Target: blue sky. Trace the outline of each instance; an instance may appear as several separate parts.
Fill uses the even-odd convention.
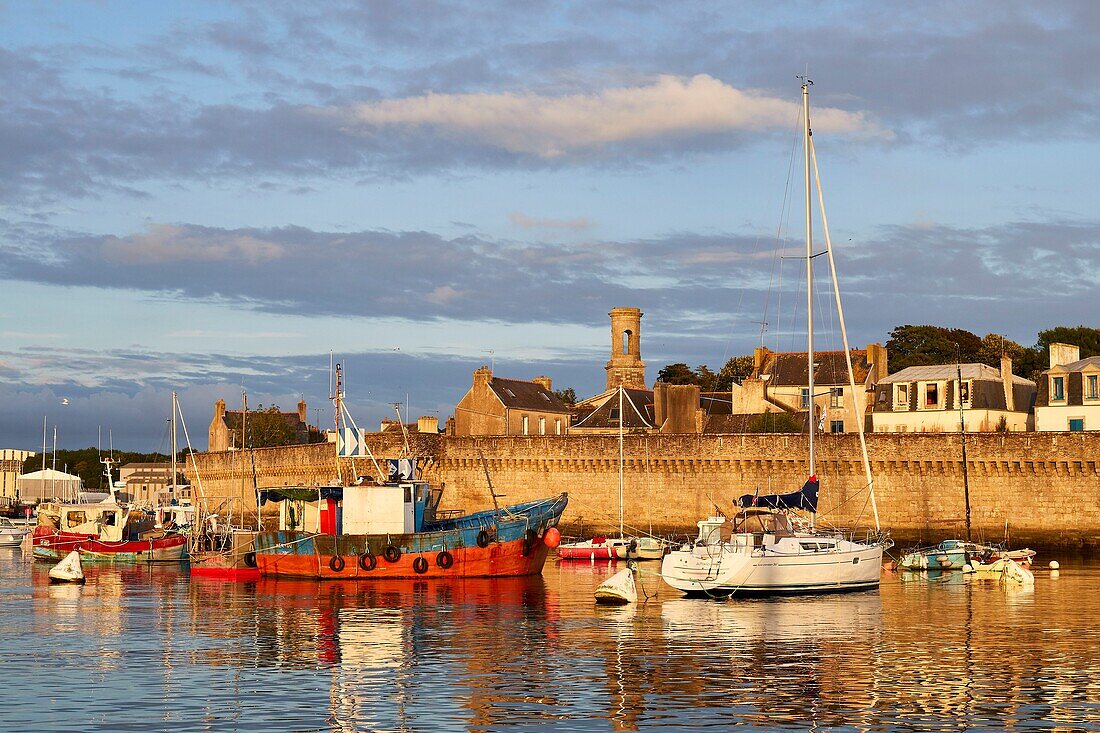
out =
[[[618,305],[643,308],[643,351],[651,380],[666,362],[719,365],[759,343],[759,321],[768,313],[768,346],[800,349],[798,264],[775,256],[801,244],[800,188],[787,182],[797,135],[800,72],[813,76],[814,129],[853,342],[883,341],[898,323],[929,323],[1000,333],[1028,345],[1043,327],[1094,322],[1100,231],[1095,211],[1098,91],[1089,81],[1100,17],[1095,3],[816,3],[540,2],[322,2],[0,3],[0,388],[0,444],[33,448],[45,414],[67,448],[92,444],[101,424],[127,449],[157,450],[171,390],[178,390],[201,448],[214,399],[290,406],[303,394],[312,408],[325,407],[329,350],[348,362],[351,408],[371,425],[407,396],[413,413],[448,417],[478,365],[493,360],[498,374],[520,378],[544,374],[584,395],[601,390],[609,345],[606,311]],[[823,342],[836,346],[835,327],[823,317]]]

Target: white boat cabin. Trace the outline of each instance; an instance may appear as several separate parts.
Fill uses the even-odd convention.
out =
[[[73,504],[51,503],[41,504],[38,509],[38,526],[46,526],[67,533],[95,536],[104,541],[122,541],[124,531],[130,513],[115,503]]]
[[[411,481],[340,487],[299,487],[265,490],[261,495],[261,501],[273,500],[279,502],[279,530],[341,535],[406,534],[422,531],[426,516],[430,517],[441,496],[441,490],[432,488],[427,482]]]

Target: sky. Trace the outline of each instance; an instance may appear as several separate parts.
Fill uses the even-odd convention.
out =
[[[602,392],[610,344],[609,309],[642,308],[642,352],[650,382],[665,363],[720,365],[758,345],[801,351],[806,328],[799,74],[811,77],[811,123],[852,346],[886,341],[896,325],[929,323],[1005,335],[1027,346],[1051,325],[1093,325],[1100,266],[1098,87],[1091,80],[1100,34],[1100,3],[650,2],[249,1],[4,3],[0,2],[0,447],[40,450],[43,417],[63,448],[85,447],[110,434],[117,449],[164,451],[171,391],[178,392],[193,446],[203,449],[215,399],[291,409],[301,396],[313,422],[329,425],[329,353],[346,365],[348,405],[362,427],[395,413],[448,417],[482,363],[511,379],[544,375],[584,396]],[[839,348],[836,318],[828,309],[828,272],[817,259],[819,348]]]

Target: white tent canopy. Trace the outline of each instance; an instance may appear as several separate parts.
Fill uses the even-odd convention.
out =
[[[16,480],[16,489],[21,499],[30,501],[37,500],[47,500],[55,498],[69,499],[77,497],[82,488],[82,481],[80,477],[51,469],[45,469],[18,476]]]

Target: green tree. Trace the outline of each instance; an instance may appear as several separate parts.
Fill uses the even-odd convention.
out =
[[[699,384],[698,375],[685,363],[675,363],[664,366],[658,374],[657,380],[667,384],[684,385]]]
[[[701,391],[706,392],[715,391],[717,388],[718,376],[704,364],[698,366],[694,372],[696,380],[696,384],[700,386]]]
[[[1064,343],[1078,346],[1080,350],[1080,358],[1087,358],[1091,356],[1100,355],[1100,329],[1080,325],[1075,327],[1059,326],[1039,332],[1036,347],[1042,357],[1046,357],[1051,343]]]
[[[554,390],[553,394],[564,403],[567,405],[572,406],[576,404],[577,400],[576,394],[574,388],[571,387],[559,390]]]
[[[964,363],[978,361],[982,348],[982,339],[975,334],[964,329],[954,329],[929,325],[905,325],[894,328],[886,345],[888,352],[888,372],[893,373],[910,366],[933,365],[954,363],[957,359]]]
[[[801,433],[803,429],[803,423],[801,418],[788,413],[771,412],[759,415],[751,420],[747,428],[750,433]]]
[[[716,391],[729,391],[735,383],[739,384],[746,378],[752,374],[754,366],[754,355],[744,355],[730,358],[718,373]]]
[[[264,409],[262,405],[256,410],[249,410],[245,424],[248,434],[242,438],[242,417],[240,413],[233,414],[230,421],[230,428],[232,432],[231,445],[244,448],[260,448],[290,445],[297,443],[297,433],[296,426],[282,414],[279,406],[273,405]]]

